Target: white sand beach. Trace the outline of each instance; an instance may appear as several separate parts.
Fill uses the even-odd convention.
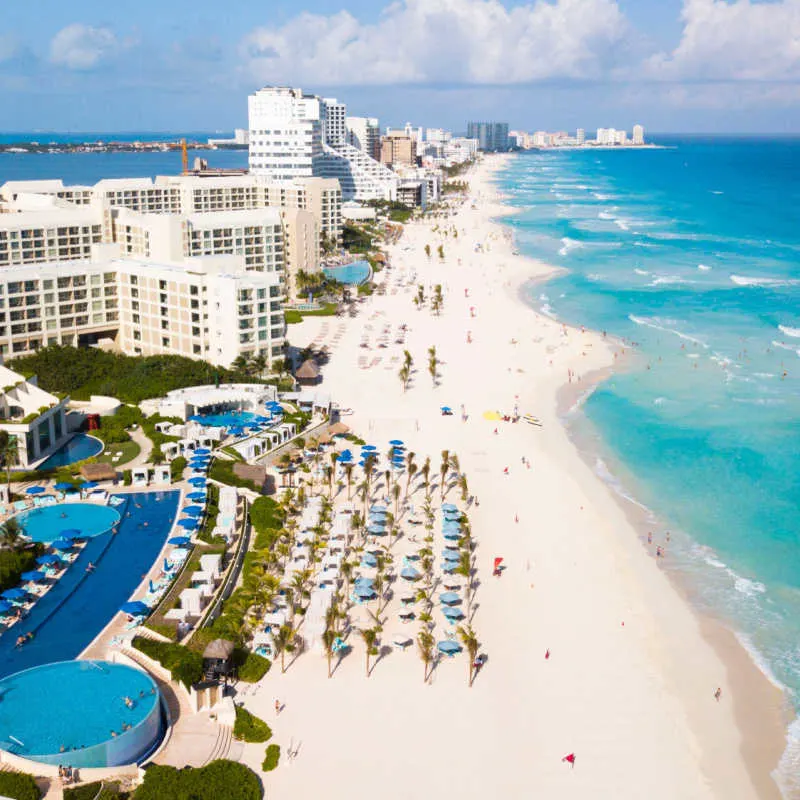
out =
[[[558,418],[558,393],[574,373],[573,393],[590,389],[589,375],[608,370],[622,354],[620,345],[596,333],[567,328],[525,306],[517,296],[522,281],[551,272],[547,266],[516,255],[507,232],[490,218],[503,212],[489,178],[504,157],[486,159],[468,175],[475,206],[468,202],[453,218],[412,223],[391,251],[392,269],[379,275],[387,282],[386,294],[369,299],[355,319],[309,318],[288,330],[292,345],[329,346],[322,389],[353,414],[342,419],[359,435],[379,446],[398,436],[421,462],[429,455],[436,475],[442,449],[456,453],[479,505],[468,512],[478,549],[474,628],[489,660],[468,689],[466,655],[440,661],[427,685],[416,646],[381,657],[369,678],[365,676],[363,644],[357,640],[330,680],[322,653],[304,652],[283,675],[276,664],[255,691],[243,697],[246,707],[269,722],[284,753],[291,742],[298,755],[264,778],[268,797],[279,800],[325,796],[352,800],[457,797],[658,799],[778,797],[768,772],[776,766],[783,746],[779,692],[766,682],[728,632],[711,631],[691,610],[640,538],[620,502],[582,459]],[[444,306],[439,317],[412,302],[418,284],[443,286]],[[382,639],[388,643],[397,632],[416,637],[418,624],[401,626],[393,599]],[[514,411],[538,417],[542,426],[484,419],[484,411]],[[414,357],[415,374],[405,393],[398,375],[404,348]],[[432,345],[443,362],[435,388],[427,371],[427,350]],[[506,568],[501,577],[492,577],[492,558],[502,555]],[[431,232],[435,225],[458,231],[458,237]],[[409,327],[404,345],[395,342],[401,324]],[[279,716],[273,711],[276,697],[286,706]],[[452,406],[453,416],[441,416],[441,405]],[[388,325],[388,347],[378,344]],[[574,768],[561,759],[574,752]]]

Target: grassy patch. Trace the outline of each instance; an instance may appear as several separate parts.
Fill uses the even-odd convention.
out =
[[[116,467],[124,465],[131,461],[139,455],[141,451],[139,444],[132,440],[108,445],[107,449],[100,455],[96,457],[95,461],[99,463],[108,463]],[[113,458],[119,451],[123,454],[114,462]]]
[[[261,486],[256,485],[254,481],[244,479],[235,474],[233,470],[235,462],[217,460],[212,463],[209,472],[209,478],[229,486],[251,489],[256,492],[261,493]]]

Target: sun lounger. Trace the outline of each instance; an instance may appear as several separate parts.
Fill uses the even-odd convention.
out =
[[[22,511],[27,510],[28,506],[25,500],[14,501],[14,506],[15,510],[19,512]]]

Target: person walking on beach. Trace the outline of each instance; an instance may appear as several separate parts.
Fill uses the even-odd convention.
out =
[[[719,702],[722,692],[721,688],[718,687],[714,693],[715,701]]]
[[[275,702],[275,708],[276,716],[280,714],[281,710],[281,705],[280,701],[276,697]]]

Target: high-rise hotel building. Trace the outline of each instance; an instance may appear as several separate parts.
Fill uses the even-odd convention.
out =
[[[265,357],[269,362],[283,354],[285,337],[284,301],[291,290],[293,273],[318,269],[320,234],[339,240],[341,225],[341,193],[337,181],[312,178],[278,182],[247,176],[217,177],[184,176],[101,181],[94,186],[64,186],[61,181],[10,182],[0,187],[0,355],[11,357],[51,344],[86,345],[111,338],[126,354],[178,354],[228,366],[240,355]]]

